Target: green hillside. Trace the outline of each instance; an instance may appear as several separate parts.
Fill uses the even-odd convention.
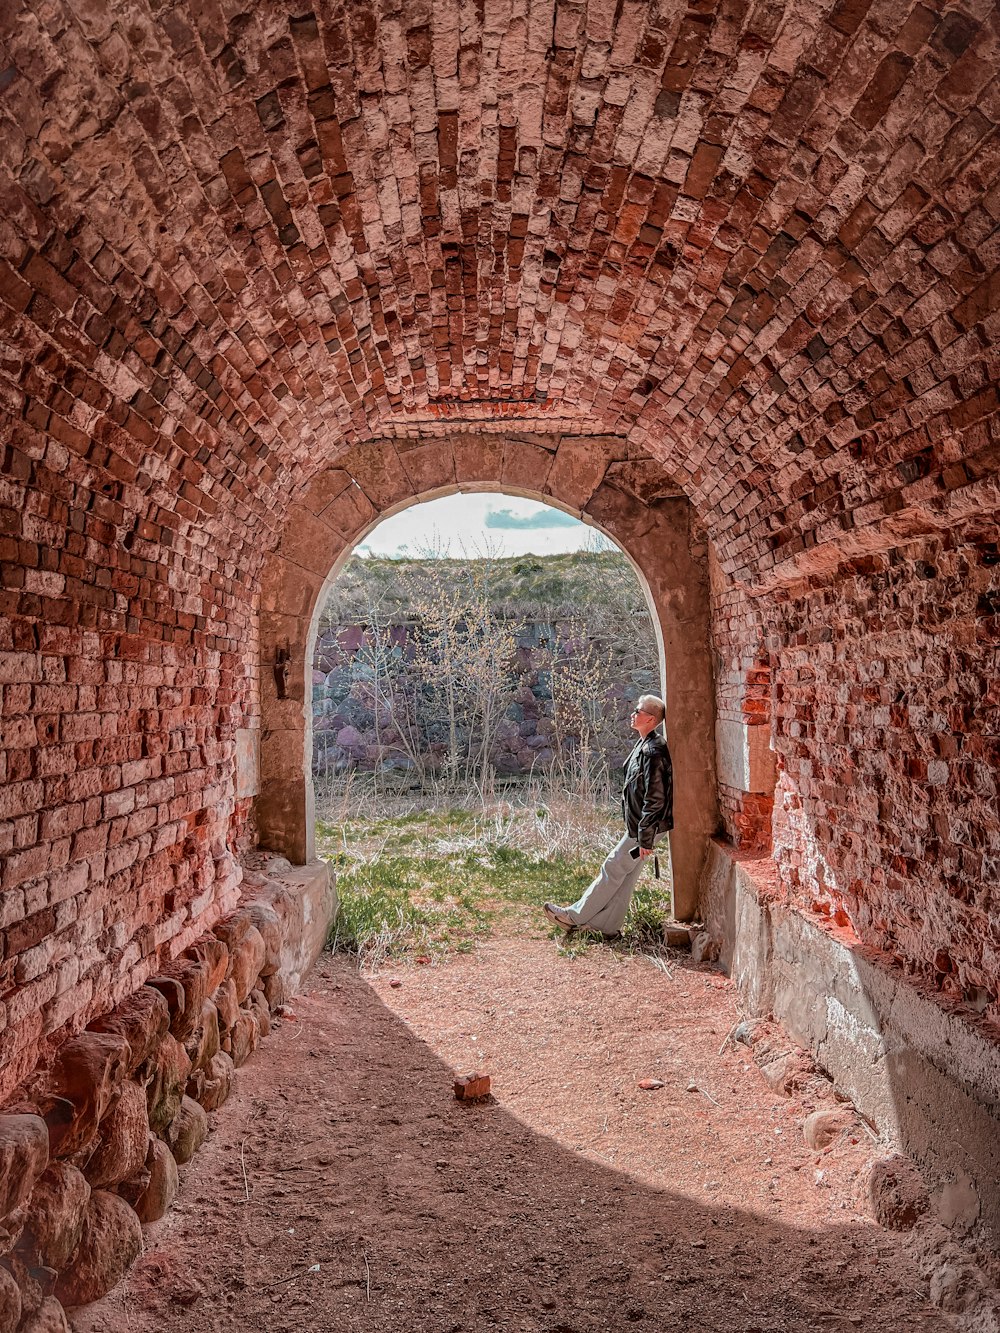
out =
[[[618,551],[585,552],[545,556],[420,559],[352,556],[332,587],[323,615],[324,624],[365,623],[371,610],[378,607],[380,617],[406,619],[414,598],[422,590],[445,583],[454,585],[480,577],[490,590],[492,603],[503,613],[528,620],[615,615],[648,618],[645,595],[627,558]]]

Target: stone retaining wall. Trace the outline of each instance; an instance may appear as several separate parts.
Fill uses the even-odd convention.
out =
[[[142,1226],[163,1217],[178,1190],[178,1168],[188,1162],[207,1137],[210,1115],[227,1101],[235,1073],[269,1032],[272,1013],[293,995],[322,948],[336,901],[325,863],[292,870],[284,861],[272,864],[271,873],[245,871],[246,892],[240,906],[120,1004],[61,1045],[49,1065],[33,1074],[0,1120],[0,1333],[54,1333],[67,1328],[64,1309],[99,1299],[119,1281],[142,1250]]]

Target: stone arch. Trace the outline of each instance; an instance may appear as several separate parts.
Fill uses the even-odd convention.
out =
[[[675,765],[675,831],[670,841],[675,910],[681,920],[695,916],[698,904],[698,882],[709,840],[718,828],[715,773],[714,691],[709,643],[709,594],[706,544],[688,500],[666,477],[660,465],[616,437],[545,436],[478,434],[426,441],[382,440],[354,447],[316,477],[298,503],[292,506],[279,544],[264,565],[261,596],[261,707],[260,788],[256,808],[260,840],[301,865],[313,856],[314,817],[311,772],[311,653],[319,611],[329,582],[358,541],[385,516],[423,500],[460,491],[495,490],[550,502],[610,535],[626,553],[648,591],[665,667],[666,723]],[[286,656],[291,668],[281,690],[274,665]]]

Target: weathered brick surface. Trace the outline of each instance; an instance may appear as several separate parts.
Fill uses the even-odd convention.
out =
[[[969,519],[998,512],[1000,268],[1000,38],[990,5],[844,2],[559,7],[349,4],[225,7],[12,2],[0,18],[0,927],[10,935],[0,962],[0,1095],[24,1073],[42,1046],[128,994],[235,902],[235,847],[251,835],[249,803],[234,788],[235,735],[256,721],[256,592],[261,561],[312,475],[343,453],[359,477],[370,441],[395,438],[399,471],[331,495],[326,519],[348,531],[375,516],[401,484],[447,484],[452,454],[475,438],[516,435],[525,447],[503,458],[506,484],[573,487],[553,466],[551,439],[587,436],[590,461],[606,437],[656,460],[691,499],[719,558],[719,716],[774,726],[782,772],[778,853],[790,893],[841,895],[858,928],[904,960],[962,987],[997,986],[1000,966],[972,911],[985,912],[995,849],[963,806],[996,772],[986,724],[965,715],[972,680],[992,700],[991,591],[948,580],[951,560],[981,571]],[[848,625],[899,695],[923,677],[940,711],[886,728],[826,643],[799,667],[797,638]],[[813,785],[864,767],[872,734],[906,750],[913,774],[869,777],[859,831],[832,821]],[[844,560],[884,562],[913,588],[913,622],[891,639],[860,572],[842,574]],[[749,847],[767,845],[767,797],[723,790],[729,832]],[[910,783],[927,782],[933,833],[896,841],[912,816]],[[951,552],[931,578],[899,551],[916,540]],[[819,885],[816,838],[830,839],[831,879]],[[888,911],[889,882],[922,924]],[[817,727],[830,755],[803,758]],[[797,717],[798,688],[824,718]],[[962,757],[927,751],[948,735]]]
[[[1000,524],[977,520],[943,534],[843,564],[830,572],[757,599],[741,596],[716,577],[713,615],[720,713],[771,726],[779,771],[775,804],[744,792],[720,793],[727,834],[748,851],[769,848],[772,828],[781,890],[793,903],[846,925],[896,965],[975,1008],[1000,1013],[1000,939],[997,888],[1000,883],[1000,834],[997,823],[1000,612]]]
[[[253,674],[248,664],[255,633],[249,611],[233,598],[219,558],[189,543],[156,549],[132,541],[140,500],[108,517],[108,493],[121,493],[107,449],[92,444],[96,465],[59,450],[51,432],[38,432],[10,421],[0,481],[10,500],[6,529],[17,548],[7,553],[0,604],[0,670],[3,712],[2,791],[0,798],[0,880],[4,945],[0,976],[1,1090],[8,1091],[37,1058],[40,1043],[69,1024],[78,1027],[158,969],[161,950],[182,947],[185,928],[200,932],[235,902],[240,875],[232,852],[247,810],[235,808],[231,770],[236,722],[250,710]],[[23,489],[16,501],[11,486],[14,478]]]
[[[716,696],[717,726],[728,723],[771,729],[771,667],[765,641],[764,607],[728,583],[714,559],[710,565],[712,593],[712,619]],[[731,785],[720,774],[719,787],[719,806],[725,832],[734,845],[745,851],[768,852],[772,845],[773,793],[747,791]]]
[[[1000,620],[999,526],[979,524],[849,565],[832,578],[781,595],[767,641],[774,660],[774,730],[782,761],[775,853],[788,893],[801,904],[849,921],[863,940],[956,999],[997,1011],[1000,970],[1000,832],[996,816],[1000,754],[997,673]]]

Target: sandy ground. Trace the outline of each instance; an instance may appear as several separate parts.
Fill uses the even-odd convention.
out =
[[[677,954],[664,972],[648,958],[598,946],[577,959],[561,955],[543,925],[525,917],[524,928],[434,965],[398,964],[366,978],[349,958],[324,956],[301,997],[246,1067],[204,1150],[182,1172],[180,1200],[166,1219],[148,1230],[146,1251],[122,1288],[73,1317],[77,1333],[174,1333],[183,1330],[311,1331],[499,1329],[519,1333],[574,1333],[642,1327],[698,1333],[810,1333],[856,1329],[902,1333],[941,1333],[954,1325],[929,1304],[902,1237],[879,1229],[862,1215],[860,1180],[877,1146],[860,1128],[820,1155],[806,1148],[800,1128],[816,1097],[772,1093],[744,1044],[720,1046],[739,1016],[726,978]],[[476,1068],[491,1074],[493,1099],[470,1107],[453,1099],[453,1078]],[[665,1085],[649,1092],[637,1087],[646,1078]]]

